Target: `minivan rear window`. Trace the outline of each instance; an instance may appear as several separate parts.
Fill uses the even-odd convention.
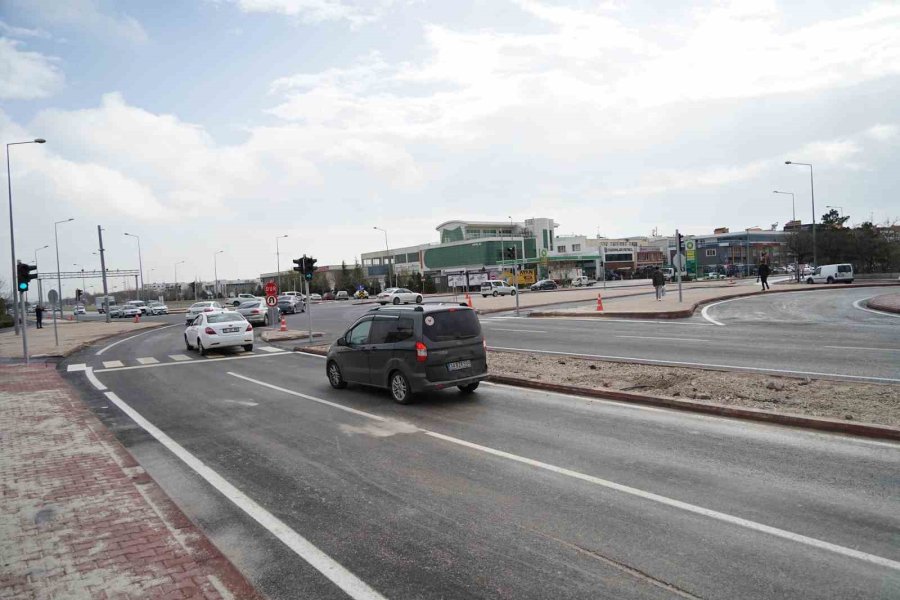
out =
[[[423,321],[423,331],[425,336],[432,341],[442,341],[475,337],[481,333],[479,321],[475,312],[467,309],[460,310],[452,309],[447,311],[433,312],[426,315]]]
[[[848,273],[852,271],[852,269],[851,265],[838,265],[837,272],[844,273]]]

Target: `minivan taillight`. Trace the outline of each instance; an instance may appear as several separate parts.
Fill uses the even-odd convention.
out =
[[[205,333],[208,335],[214,335],[217,333],[216,332],[213,328],[209,327],[206,327],[205,329]]]
[[[420,342],[416,342],[415,346],[416,352],[416,358],[417,362],[426,362],[428,354],[427,349],[424,343]]]

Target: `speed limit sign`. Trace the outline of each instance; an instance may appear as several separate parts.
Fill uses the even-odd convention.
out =
[[[270,307],[275,307],[277,304],[277,297],[275,296],[266,296],[266,305]]]

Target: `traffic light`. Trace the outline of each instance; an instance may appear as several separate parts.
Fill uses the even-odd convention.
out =
[[[509,246],[504,248],[504,259],[509,260],[515,260],[516,256],[516,246]]]
[[[80,302],[82,299],[83,290],[76,288],[75,292],[76,302]]]
[[[305,268],[304,272],[305,278],[308,281],[312,280],[314,272],[315,272],[317,259],[310,257],[304,257],[305,263]]]
[[[294,271],[301,273],[305,273],[306,269],[306,258],[305,256],[299,259],[295,259],[294,258],[292,262],[296,265],[293,268]]]
[[[680,232],[676,232],[678,253],[684,253],[685,249],[684,241],[684,237]]]
[[[37,270],[37,265],[29,265],[21,262],[17,264],[17,288],[19,292],[27,292],[29,289],[29,282],[32,280],[37,278],[37,274],[32,274],[32,272]]]

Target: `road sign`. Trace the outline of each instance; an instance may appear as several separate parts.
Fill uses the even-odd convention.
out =
[[[673,265],[680,270],[684,270],[685,264],[685,256],[682,254],[676,254],[673,258]]]
[[[271,307],[275,307],[277,304],[277,297],[273,295],[267,295],[266,298],[266,302],[267,306]]]
[[[277,296],[278,292],[278,288],[276,283],[272,281],[265,283],[264,289],[266,297],[273,297]]]
[[[48,299],[51,304],[55,305],[57,302],[59,298],[58,292],[54,289],[50,289],[48,293]]]

